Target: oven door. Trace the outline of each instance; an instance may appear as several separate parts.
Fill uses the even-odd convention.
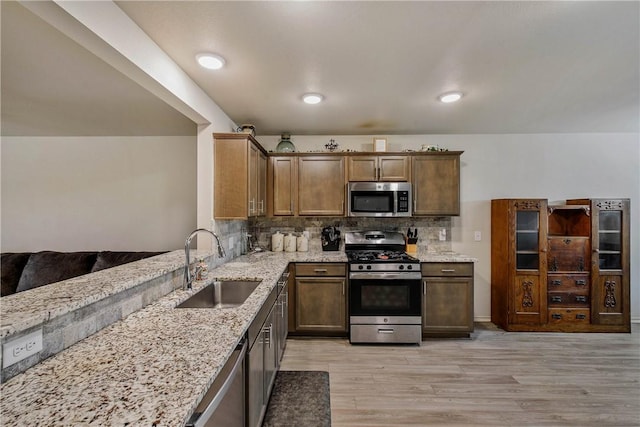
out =
[[[421,316],[421,276],[419,272],[411,273],[376,272],[352,272],[349,276],[350,280],[349,285],[350,292],[349,297],[350,316],[372,317],[389,316]]]

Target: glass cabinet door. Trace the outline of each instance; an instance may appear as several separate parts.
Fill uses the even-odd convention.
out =
[[[539,227],[540,221],[540,213],[537,211],[516,211],[516,268],[520,270],[537,270],[539,267],[539,249],[540,231]]]
[[[618,210],[600,211],[598,221],[598,255],[599,253],[598,265],[601,270],[618,270],[622,268],[622,211]]]

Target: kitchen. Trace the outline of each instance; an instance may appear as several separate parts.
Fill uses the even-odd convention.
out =
[[[143,249],[176,249],[195,226],[211,228],[212,191],[210,162],[203,160],[212,156],[211,133],[233,130],[227,118],[217,116],[212,126],[205,126],[197,132],[197,147],[193,146],[194,137],[180,138],[168,133],[158,136],[150,131],[144,137],[104,136],[81,137],[77,133],[19,137],[3,134],[3,249],[19,251],[51,249],[54,242],[60,250],[83,250],[92,245],[130,250],[134,241]],[[439,247],[439,228],[446,228],[445,248],[476,258],[474,313],[477,321],[490,321],[490,199],[504,197],[547,197],[556,201],[572,197],[623,196],[632,198],[632,216],[637,224],[638,162],[637,131],[614,127],[607,131],[591,132],[586,128],[576,128],[562,131],[552,128],[526,132],[475,131],[444,134],[421,132],[400,135],[379,131],[357,134],[309,135],[294,131],[292,139],[300,151],[322,151],[331,138],[345,150],[369,151],[375,137],[387,138],[389,152],[421,149],[423,145],[436,145],[454,151],[464,151],[461,160],[461,215],[442,219],[425,218],[411,226],[425,227],[432,248]],[[240,254],[242,224],[216,220],[215,228],[223,238],[228,253]],[[258,125],[258,141],[268,150],[275,150],[282,128],[263,136],[261,130],[267,127]],[[287,232],[303,226],[304,220],[295,217],[292,224],[268,225],[270,234],[272,228]],[[635,267],[632,271],[632,311],[637,314],[638,274]],[[56,182],[62,182],[73,190],[61,205]],[[75,179],[71,168],[81,172],[92,185],[84,186]],[[74,230],[83,241],[74,243],[68,239],[68,229]],[[129,169],[119,166],[117,158],[133,158]],[[95,153],[103,154],[104,165],[96,169]],[[164,185],[152,185],[145,175],[159,178]],[[632,255],[637,254],[638,240],[637,234],[632,242]],[[94,196],[98,190],[108,197],[103,202]],[[193,171],[189,174],[170,173],[175,170]],[[31,147],[15,145],[28,140]],[[128,183],[121,182],[118,175],[128,177]],[[603,165],[595,171],[586,165]],[[48,162],[51,167],[43,170],[41,164]],[[475,231],[480,231],[480,240],[475,240]],[[73,168],[65,167],[73,157]],[[84,143],[92,140],[91,151]],[[117,206],[128,206],[128,209],[113,209]],[[46,219],[37,212],[48,212]],[[324,223],[320,221],[315,227],[319,230]],[[29,226],[22,227],[22,217]],[[27,240],[33,247],[23,247]]]

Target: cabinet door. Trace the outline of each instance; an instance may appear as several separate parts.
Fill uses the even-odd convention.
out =
[[[277,340],[277,317],[279,313],[277,306],[275,304],[265,322],[264,328],[264,332],[265,337],[264,342],[264,368],[265,384],[264,393],[265,404],[268,403],[269,398],[277,370],[277,362],[278,364],[277,351],[278,347]]]
[[[260,427],[261,416],[263,408],[266,406],[265,395],[264,355],[265,344],[264,339],[264,333],[261,331],[248,354],[247,375],[247,426],[252,427]]]
[[[257,178],[257,210],[256,215],[261,216],[266,216],[267,192],[267,158],[265,154],[260,151],[258,153]]]
[[[298,170],[298,214],[320,216],[324,215],[333,216],[344,216],[345,179],[344,156],[306,156],[299,157]]]
[[[517,274],[514,279],[510,304],[509,317],[509,322],[513,324],[528,324],[537,325],[546,323],[546,307],[547,297],[546,292],[542,292],[540,284],[540,277],[537,275],[529,275]]]
[[[379,156],[378,177],[378,181],[410,181],[410,156]]]
[[[219,219],[246,219],[248,215],[249,187],[249,176],[248,141],[246,137],[235,136],[232,138],[225,136],[215,136],[214,149],[214,218]]]
[[[629,253],[630,245],[629,233],[630,225],[628,199],[616,199],[612,200],[598,199],[592,201],[592,255],[591,268],[592,276],[591,317],[592,324],[605,325],[630,326],[630,257]]]
[[[248,216],[258,216],[258,210],[257,206],[258,202],[258,153],[259,151],[252,143],[249,148],[249,161],[247,181],[249,183],[248,204]]]
[[[459,191],[460,185],[459,155],[453,154],[442,155],[441,154],[427,155],[414,156],[412,163],[413,185],[414,215],[460,215]]]
[[[348,181],[377,181],[378,160],[377,156],[347,156],[348,166]]]
[[[296,169],[297,157],[271,157],[271,165],[273,178],[272,182],[273,188],[272,194],[273,212],[273,216],[293,216],[295,201],[294,199],[296,186]]]
[[[296,332],[304,331],[347,332],[346,303],[346,278],[325,278],[299,277],[295,279],[296,293]]]
[[[473,331],[473,278],[459,278],[444,277],[440,278],[423,278],[423,330],[425,334],[431,333],[446,334],[467,334]]]

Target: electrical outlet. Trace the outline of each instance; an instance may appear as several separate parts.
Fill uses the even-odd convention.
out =
[[[233,236],[232,236],[230,237],[229,238],[229,246],[228,246],[231,251],[233,250],[234,246],[235,240]]]
[[[3,369],[16,363],[28,357],[41,351],[43,347],[43,337],[42,328],[36,331],[7,342],[2,347],[3,354],[2,363]]]
[[[482,235],[481,231],[475,231],[474,234],[474,240],[477,241],[481,241],[482,239]]]
[[[439,240],[442,241],[446,241],[446,235],[447,233],[445,228],[441,228],[439,232]]]

